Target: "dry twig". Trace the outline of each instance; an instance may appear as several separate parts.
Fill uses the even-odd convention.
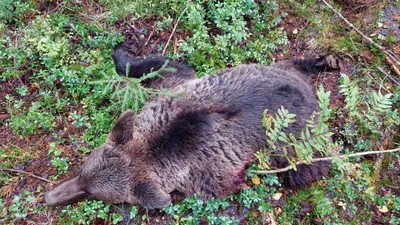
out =
[[[15,169],[1,168],[0,167],[0,171],[12,172],[24,174],[41,180],[49,183],[55,184],[56,182],[49,180],[45,178],[43,178],[32,173],[31,173],[24,171]]]
[[[390,65],[392,66],[392,68],[397,75],[400,76],[400,69],[398,68],[397,67],[393,61],[389,58],[386,58],[386,62]]]
[[[398,57],[390,51],[387,50],[383,47],[375,42],[370,38],[364,34],[357,28],[351,23],[339,12],[325,0],[322,0],[322,2],[326,5],[337,15],[349,26],[353,29],[366,40],[382,51],[384,52],[388,59],[392,61],[395,64],[399,66],[400,66],[400,62],[396,59]]]
[[[175,23],[172,31],[170,35],[162,52],[162,55],[165,55],[165,53],[170,41],[176,30],[178,24],[180,20],[180,19],[185,12],[186,12],[187,8],[187,6],[183,11],[178,18]]]
[[[154,33],[155,29],[153,27],[153,29],[150,33],[144,45],[145,46],[147,46],[150,40]]]
[[[384,71],[381,67],[377,67],[377,69],[381,72],[392,81],[398,85],[399,86],[400,86],[400,82],[398,81],[393,77],[389,74]]]
[[[399,152],[400,150],[400,148],[396,148],[396,149],[385,150],[379,151],[373,151],[361,152],[352,154],[344,155],[339,155],[332,157],[316,158],[312,159],[312,162],[326,161],[330,161],[331,160],[335,157],[344,158],[360,156],[366,155],[379,154],[395,152]],[[288,171],[292,169],[291,166],[289,166],[279,169],[271,170],[267,171],[263,170],[252,170],[249,172],[251,172],[259,174],[271,174],[284,172]],[[296,162],[295,165],[305,164],[308,163],[303,160]]]
[[[178,39],[175,35],[174,40],[173,48],[173,52],[175,55],[177,51]]]

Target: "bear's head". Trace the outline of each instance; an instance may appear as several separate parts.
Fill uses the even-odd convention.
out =
[[[169,205],[171,201],[170,195],[166,194],[152,178],[146,172],[146,168],[139,168],[137,162],[132,155],[133,149],[131,149],[136,147],[131,143],[134,126],[135,114],[131,111],[127,111],[119,118],[112,131],[109,135],[105,144],[94,150],[76,175],[60,184],[52,190],[44,195],[47,205],[64,205],[73,203],[84,199],[97,200],[110,203],[119,203],[124,202],[135,203],[139,203],[148,208],[156,208]]]

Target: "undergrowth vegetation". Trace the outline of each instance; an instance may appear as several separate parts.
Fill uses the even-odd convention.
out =
[[[9,115],[0,121],[2,134],[6,135],[0,146],[0,168],[23,169],[53,180],[63,179],[71,168],[76,168],[92,149],[102,144],[116,119],[124,109],[130,108],[137,112],[149,97],[161,94],[171,94],[163,90],[156,91],[141,86],[140,80],[154,77],[170,68],[163,68],[137,80],[117,75],[111,55],[113,47],[124,40],[122,24],[138,30],[133,24],[141,20],[154,20],[153,34],[160,37],[167,32],[171,33],[176,22],[179,40],[167,48],[166,56],[186,62],[195,69],[198,77],[219,71],[223,68],[245,63],[272,64],[275,52],[285,53],[291,47],[281,21],[289,14],[307,24],[296,39],[310,40],[313,46],[338,54],[352,56],[356,69],[349,75],[341,74],[337,91],[342,98],[342,107],[330,105],[333,93],[320,86],[317,92],[321,111],[311,117],[300,137],[281,132],[297,117],[282,107],[276,115],[265,112],[263,121],[269,141],[269,149],[261,149],[256,155],[258,161],[249,166],[247,175],[248,185],[239,192],[224,198],[205,202],[195,196],[157,211],[159,216],[151,222],[177,224],[243,224],[357,224],[379,222],[400,225],[399,168],[400,154],[364,157],[336,157],[345,154],[399,147],[399,110],[400,89],[376,69],[385,66],[385,55],[373,45],[363,42],[360,36],[336,20],[332,22],[333,13],[315,0],[297,1],[292,0],[272,1],[232,0],[227,1],[175,0],[147,1],[107,0],[89,3],[81,1],[42,1],[2,0],[0,4],[0,90],[1,104],[0,115]],[[23,181],[26,177],[0,171],[0,223],[9,224],[39,223],[56,224],[115,224],[119,223],[150,224],[148,211],[132,206],[111,205],[96,201],[85,201],[69,206],[52,208],[45,206],[42,200],[45,183]],[[311,163],[314,151],[323,156],[333,156],[331,172],[322,180],[310,187],[294,192],[281,186],[281,179],[275,174],[264,174],[270,169],[269,158],[275,151],[293,147],[298,156],[282,155],[288,159],[290,168],[294,168],[299,161]],[[372,36],[376,42],[383,45],[395,42],[393,35],[383,39]],[[366,28],[371,29],[383,20],[378,7],[376,21]],[[161,52],[166,43],[158,43],[155,47]],[[13,130],[11,135],[5,129]]]
[[[192,32],[191,36],[182,41],[180,47],[181,53],[185,60],[201,74],[213,72],[224,67],[238,65],[245,61],[266,64],[272,64],[272,57],[268,57],[278,46],[282,46],[288,43],[286,36],[277,26],[281,20],[282,15],[277,14],[276,2],[272,1],[267,1],[262,4],[258,4],[252,1],[233,1],[221,2],[213,0],[201,5],[199,4],[188,4],[187,22],[183,25]],[[251,23],[251,27],[247,26]]]

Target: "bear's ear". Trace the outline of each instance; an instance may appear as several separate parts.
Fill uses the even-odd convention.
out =
[[[127,111],[123,113],[117,121],[113,128],[112,132],[108,135],[108,140],[113,142],[118,145],[121,144],[125,144],[132,140],[132,137],[134,126],[136,115],[133,111],[129,110],[127,110]]]
[[[154,181],[142,181],[144,182],[139,182],[134,186],[132,191],[134,196],[139,202],[143,207],[151,209],[155,208],[159,208],[167,206],[171,203],[171,199],[170,195],[165,193]]]

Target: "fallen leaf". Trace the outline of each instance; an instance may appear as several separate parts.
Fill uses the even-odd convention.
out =
[[[279,224],[275,221],[272,213],[270,213],[266,214],[269,216],[270,222],[271,225],[275,225]]]
[[[256,185],[259,185],[260,184],[260,180],[259,177],[256,176],[256,177],[251,178],[252,183]]]
[[[342,207],[344,211],[345,209],[346,211],[346,203],[339,201],[337,205]]]
[[[284,194],[280,193],[276,193],[273,195],[273,199],[275,200],[279,200],[282,196]]]
[[[339,201],[337,205],[340,206],[346,206],[346,203],[344,203],[340,201]]]
[[[282,209],[281,208],[277,208],[274,210],[274,214],[277,216],[281,214],[282,213]]]
[[[378,206],[378,208],[379,212],[383,213],[387,213],[389,211],[387,207],[385,206],[381,206],[383,207]]]
[[[10,196],[14,190],[14,186],[13,183],[11,183],[9,184],[4,186],[0,189],[2,193],[6,195],[6,196]]]

